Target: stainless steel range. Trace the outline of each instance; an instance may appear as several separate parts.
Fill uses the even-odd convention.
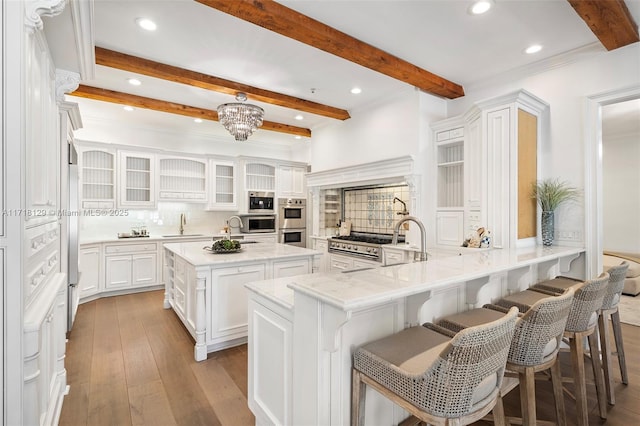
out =
[[[382,251],[381,246],[385,244],[391,244],[393,235],[381,234],[361,233],[353,232],[348,236],[336,236],[331,238],[329,242],[328,251],[331,252],[359,257],[381,262],[382,260]],[[398,242],[404,242],[404,236],[399,236]]]

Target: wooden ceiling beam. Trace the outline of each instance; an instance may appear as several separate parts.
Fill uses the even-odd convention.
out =
[[[623,0],[568,0],[572,7],[585,22],[607,50],[613,50],[640,41],[638,27]]]
[[[197,118],[205,120],[218,121],[218,114],[216,110],[211,110],[150,98],[84,85],[80,85],[76,90],[68,95],[84,98],[125,105]],[[295,135],[306,137],[311,137],[311,129],[298,127],[270,121],[264,121],[260,129]]]
[[[423,69],[311,18],[271,0],[195,0],[205,5],[285,36],[296,40],[342,58],[412,85],[426,92],[442,97],[451,99],[464,96],[464,90],[461,86]]]
[[[266,90],[189,70],[110,50],[103,48],[95,47],[96,64],[174,82],[232,95],[234,96],[239,92],[244,92],[249,99],[296,110],[315,114],[336,119],[343,120],[350,118],[349,111],[295,97]]]

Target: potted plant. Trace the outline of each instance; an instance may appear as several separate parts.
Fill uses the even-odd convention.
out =
[[[542,210],[541,225],[541,232],[543,245],[548,246],[552,245],[554,237],[554,210],[561,204],[568,201],[577,199],[580,193],[578,189],[569,185],[569,184],[556,178],[557,179],[546,179],[533,183],[531,196],[536,199]]]

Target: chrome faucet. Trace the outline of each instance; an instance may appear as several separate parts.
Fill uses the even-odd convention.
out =
[[[414,260],[419,261],[427,261],[426,244],[426,232],[424,226],[420,220],[415,217],[411,216],[406,216],[397,222],[394,228],[393,236],[392,240],[392,244],[397,245],[398,241],[398,236],[400,228],[405,222],[411,221],[417,224],[420,230],[421,234],[421,240],[420,253],[416,252],[414,256]]]
[[[238,216],[234,215],[228,218],[230,219],[227,220],[227,224],[231,227],[230,221],[233,219],[237,219],[239,226],[237,227],[242,228],[243,228],[243,226],[242,219]]]
[[[181,213],[180,215],[180,219],[179,234],[182,235],[184,234],[184,227],[187,223],[186,221],[186,217],[184,213]]]

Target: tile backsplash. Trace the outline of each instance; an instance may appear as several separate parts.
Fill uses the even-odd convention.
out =
[[[410,193],[408,185],[396,185],[396,186],[344,189],[344,221],[351,221],[351,230],[357,232],[367,232],[389,234],[393,233],[393,229],[398,220],[403,217],[397,213],[402,211],[403,207],[402,203],[397,201],[394,203],[395,196],[407,204],[407,208],[410,212],[411,207],[409,201]]]

